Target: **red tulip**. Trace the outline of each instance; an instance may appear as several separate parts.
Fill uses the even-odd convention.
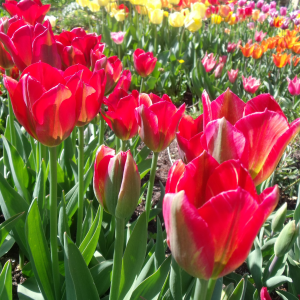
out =
[[[129,89],[131,84],[131,72],[128,70],[124,70],[115,88],[116,89],[124,89],[127,93]]]
[[[181,120],[178,127],[178,131],[176,134],[178,145],[178,149],[180,158],[186,163],[188,163],[198,156],[202,153],[204,149],[202,146],[200,141],[203,134],[203,114],[194,120],[190,115],[184,115]]]
[[[97,152],[94,167],[94,175],[93,184],[96,197],[103,208],[109,213],[119,218],[129,218],[132,214],[137,206],[140,195],[140,177],[137,166],[129,150],[126,152],[119,152],[116,156],[114,150],[102,145]]]
[[[139,127],[139,134],[142,140],[147,146],[150,149],[155,152],[160,152],[167,148],[174,138],[176,133],[179,122],[185,110],[185,104],[181,105],[178,110],[169,97],[165,95],[161,98],[153,94],[148,95],[146,94],[140,94],[140,106],[136,110],[136,116]]]
[[[272,300],[270,296],[266,287],[263,287],[260,292],[260,299],[263,300]]]
[[[12,24],[7,32],[8,33],[0,32],[0,40],[8,51],[19,70],[22,71],[28,66],[34,63],[41,61],[59,69],[61,68],[61,61],[50,23],[47,21],[42,25],[38,23],[34,26],[30,25],[26,25],[19,27],[23,21],[19,20]]]
[[[129,95],[123,90],[115,90],[109,97],[106,101],[106,103],[108,106],[108,111],[101,109],[101,113],[103,117],[107,123],[114,132],[116,136],[122,140],[126,140],[130,139],[135,136],[138,132],[138,125],[135,116],[135,110],[139,105],[139,95],[138,91],[133,91],[131,95]]]
[[[114,56],[107,58],[103,53],[100,58],[95,62],[95,65],[94,70],[98,71],[96,70],[104,69],[106,74],[107,81],[106,82],[105,95],[109,94],[114,88],[116,84],[120,78],[122,71],[123,68],[122,63],[118,57]]]
[[[231,69],[230,71],[227,71],[228,77],[230,82],[233,84],[236,80],[238,76],[238,71],[239,71],[238,69],[236,70]]]
[[[239,159],[249,171],[255,184],[258,185],[268,178],[272,174],[280,160],[282,155],[290,141],[293,139],[300,130],[300,118],[289,124],[283,112],[278,104],[271,95],[267,94],[260,95],[250,100],[246,104],[228,89],[228,90],[211,103],[206,93],[203,96],[203,107],[204,111],[203,115],[204,131],[201,141],[203,147],[220,163],[230,159]]]
[[[297,75],[296,75],[293,80],[292,80],[288,78],[287,77],[288,85],[288,89],[291,95],[296,96],[294,95],[299,95],[300,93],[300,79],[297,78]]]
[[[153,71],[155,67],[157,61],[157,57],[153,57],[153,53],[151,52],[150,52],[145,53],[145,51],[141,49],[136,49],[133,54],[134,65],[135,69],[140,76],[142,77],[146,77],[150,75]]]
[[[246,92],[253,94],[256,92],[260,85],[261,84],[260,79],[257,79],[251,76],[250,76],[247,78],[245,78],[242,74],[243,84],[244,88]]]
[[[245,261],[251,249],[253,242],[261,227],[278,203],[279,197],[279,190],[277,186],[265,190],[261,195],[257,195],[255,187],[248,171],[237,160],[229,160],[219,165],[205,150],[202,154],[185,166],[180,160],[174,164],[169,172],[166,188],[166,194],[163,201],[163,214],[167,235],[167,242],[173,256],[177,262],[186,272],[195,277],[208,280],[221,277],[233,271]]]
[[[26,22],[32,25],[34,25],[37,23],[42,23],[44,19],[45,16],[50,9],[51,5],[49,4],[45,5],[44,6],[40,0],[22,0],[18,2],[13,0],[6,0],[3,6],[8,13],[9,13],[11,17],[16,15],[23,18]]]
[[[77,118],[76,126],[83,126],[89,123],[95,118],[99,111],[103,100],[106,82],[105,73],[103,69],[98,71],[91,72],[88,68],[82,65],[75,65],[66,69],[63,75],[67,83],[66,86],[70,89],[74,96],[77,104],[80,109],[78,109],[79,114]]]
[[[105,44],[103,43],[98,43],[91,51],[91,69],[93,70],[95,66],[96,61],[104,56],[103,52],[105,49]]]
[[[29,134],[43,144],[50,147],[58,145],[70,135],[76,124],[78,113],[75,100],[70,89],[66,85],[66,81],[58,70],[45,63],[39,62],[32,65],[25,69],[21,77],[19,82],[7,76],[4,76],[4,83],[9,93],[16,118]]]
[[[211,53],[207,55],[207,52],[202,60],[202,63],[206,71],[206,72],[210,72],[215,66],[217,62],[214,57],[214,55],[215,54]]]
[[[63,67],[64,69],[72,65],[79,64],[85,65],[86,67],[90,68],[91,64],[91,52],[101,42],[101,36],[102,35],[98,36],[94,33],[87,34],[83,28],[75,28],[70,31],[64,31],[59,35],[55,36],[56,41],[58,45],[60,55],[63,62]]]

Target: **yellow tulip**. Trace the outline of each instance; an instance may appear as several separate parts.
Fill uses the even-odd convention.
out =
[[[148,10],[160,9],[162,8],[162,4],[160,0],[148,0],[145,5],[147,5],[145,6],[149,9]]]
[[[235,14],[232,14],[229,21],[228,22],[229,25],[233,25],[237,23],[238,20]]]
[[[220,16],[216,14],[212,14],[211,17],[211,23],[214,24],[220,24],[222,20],[221,16]]]
[[[130,0],[130,3],[134,5],[144,5],[145,4],[145,0]]]
[[[169,13],[170,12],[164,11],[163,15],[164,13],[164,17],[169,17]]]
[[[99,4],[93,1],[89,1],[88,6],[88,7],[92,12],[96,12],[100,10],[100,6],[98,5]]]
[[[76,1],[79,5],[83,7],[87,7],[88,6],[88,2],[90,1],[87,0],[76,0]]]
[[[196,3],[192,4],[191,5],[191,12],[196,14],[200,17],[199,18],[203,19],[205,17],[206,7],[203,3],[199,2]]]
[[[176,5],[178,5],[180,1],[181,0],[169,0],[169,2],[168,0],[169,4]]]
[[[184,15],[179,12],[173,12],[175,13],[170,13],[169,16],[169,24],[173,27],[182,27],[184,24],[184,19],[185,19]]]
[[[121,22],[125,20],[126,15],[126,11],[123,9],[118,10],[114,9],[114,10],[111,14],[113,13],[113,15],[118,22]]]
[[[197,31],[201,28],[202,24],[202,20],[203,19],[199,18],[198,13],[191,13],[186,17],[184,22],[185,26],[185,28],[192,32],[192,33]]]
[[[136,8],[139,14],[142,15],[147,15],[148,13],[148,9],[144,6],[137,6]]]
[[[233,13],[232,11],[230,12],[229,13],[227,17],[225,17],[225,22],[229,22]]]
[[[260,13],[260,11],[258,10],[253,10],[252,15],[252,19],[255,21],[257,21],[259,17]]]
[[[157,25],[162,23],[163,19],[163,10],[159,9],[153,9],[155,10],[150,10],[149,13],[149,18],[150,22]]]
[[[185,17],[189,15],[190,13],[189,9],[187,8],[181,10],[181,14]]]
[[[101,7],[103,7],[109,4],[109,0],[97,0],[98,5]]]
[[[114,1],[114,3],[110,3],[107,5],[105,7],[106,12],[111,13],[109,12],[113,12],[113,10],[117,10],[117,5]]]

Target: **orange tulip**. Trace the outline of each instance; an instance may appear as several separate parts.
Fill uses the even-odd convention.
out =
[[[286,43],[286,48],[291,49],[294,45],[295,44],[298,42],[299,37],[292,36],[288,36],[288,35],[284,37],[284,39]]]
[[[300,54],[300,42],[296,43],[295,43],[292,48],[293,52],[297,54]]]
[[[278,53],[275,55],[276,54],[272,54],[273,58],[273,61],[275,65],[279,68],[285,67],[284,66],[288,63],[290,63],[291,54],[288,55],[287,53],[282,53],[284,54]]]
[[[252,15],[252,19],[255,21],[257,21],[259,17],[260,13],[260,11],[258,10],[253,10]]]
[[[274,49],[277,45],[277,39],[275,38],[270,38],[266,41],[268,41],[268,48],[270,49]]]
[[[276,51],[278,53],[280,53],[284,51],[284,49],[279,46],[277,46]]]
[[[277,28],[281,27],[282,23],[283,25],[284,19],[283,17],[278,17],[274,19],[274,27],[278,27]]]
[[[254,59],[258,59],[261,58],[262,54],[263,56],[264,51],[263,47],[259,46],[261,45],[256,44],[255,45],[252,56]]]
[[[263,51],[266,52],[267,51],[269,46],[269,42],[267,41],[262,41],[261,46],[262,48],[263,46]]]
[[[220,10],[219,12],[221,16],[222,17],[224,18],[228,16],[231,11],[231,8],[227,5],[222,5],[220,6]]]
[[[293,63],[294,67],[296,67],[300,60],[300,57],[298,57],[294,56],[293,59]]]
[[[246,47],[239,46],[239,48],[240,48],[242,52],[245,57],[250,57],[252,54],[254,50],[254,45],[249,45],[247,42],[245,46]]]

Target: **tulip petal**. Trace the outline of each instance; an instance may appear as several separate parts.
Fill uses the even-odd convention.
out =
[[[58,50],[55,39],[53,33],[51,29],[45,28],[44,32],[39,35],[34,39],[32,47],[32,63],[38,62],[41,61],[48,64],[53,67],[59,69],[61,69],[61,59],[59,55]]]
[[[203,131],[203,115],[201,115],[195,119],[194,119],[189,115],[183,115],[180,122],[178,126],[179,135],[184,138],[188,140],[190,139],[199,133]]]
[[[39,8],[38,12],[36,16],[36,22],[38,23],[42,23],[44,19],[46,14],[47,14],[51,7],[51,5],[49,4],[45,4],[47,5],[43,5],[40,7]]]
[[[281,136],[280,136],[267,156],[263,166],[257,175],[254,179],[254,184],[258,185],[271,176],[271,175],[275,169],[279,162],[287,146],[298,133],[299,133],[300,129],[300,119],[296,119],[296,120],[292,122],[289,129]]]
[[[108,167],[110,160],[115,154],[115,150],[103,145],[101,145],[97,151],[96,156],[94,167],[94,175],[93,182],[94,192],[97,198],[100,203],[105,209],[107,211],[108,211],[106,206],[105,195],[105,182],[107,175],[108,171]]]
[[[249,221],[249,216],[245,216],[247,222],[245,226],[241,231],[242,233],[235,242],[235,251],[233,251],[231,257],[227,262],[224,268],[218,277],[223,276],[233,271],[237,268],[244,262],[248,255],[250,251],[255,238],[259,231],[262,226],[270,214],[276,207],[279,199],[279,190],[277,184],[276,186],[266,189],[263,194],[260,195],[261,199],[261,203],[256,210],[248,213],[252,216]]]
[[[233,125],[240,119],[243,117],[244,107],[245,109],[245,103],[236,95],[228,89],[216,99],[216,100],[211,103],[211,107],[212,115],[213,120],[225,117],[225,119]]]
[[[207,125],[212,119],[211,100],[210,102],[209,96],[206,91],[205,89],[202,94],[203,112],[203,129],[204,131],[207,126]]]
[[[290,128],[285,118],[280,114],[270,111],[266,110],[263,112],[256,113],[246,116],[236,123],[235,128],[242,132],[246,139],[246,147],[248,148],[249,152],[242,157],[242,162],[247,159],[248,161],[248,169],[250,173],[253,180],[255,180],[255,184],[257,184],[255,179],[264,167],[266,161],[270,155],[272,150],[275,145],[277,140]],[[274,154],[279,152],[275,150]]]
[[[22,12],[22,16],[26,22],[27,22],[32,25],[35,25],[36,17],[39,9],[39,5],[33,1],[29,0],[23,0],[18,3],[18,7],[21,11]]]
[[[64,71],[63,77],[68,81],[71,76],[72,76],[76,73],[80,71],[84,71],[80,73],[81,75],[81,80],[82,80],[87,83],[88,83],[93,73],[85,66],[80,64],[76,64],[69,67]]]
[[[68,46],[63,48],[62,57],[63,63],[67,66],[78,64],[86,65],[86,61],[84,55],[81,51],[76,48],[72,46]]]
[[[140,195],[140,187],[141,183],[140,176],[137,166],[131,154],[130,149],[126,153],[126,162],[124,167],[123,178],[118,198],[118,201],[115,212],[117,217],[122,218],[127,218],[136,208]]]
[[[203,153],[188,164],[186,165],[186,169],[177,185],[176,193],[177,192],[184,190],[189,200],[193,205],[197,208],[201,207],[205,202],[205,193],[207,182],[209,178],[219,164],[217,162],[214,158],[205,151]]]
[[[136,107],[135,113],[136,119],[140,127],[139,130],[139,134],[141,138],[145,143],[151,150],[156,149],[158,148],[160,140],[160,135],[158,129],[158,119],[156,115],[147,107],[144,105],[142,105],[137,108]]]
[[[228,121],[223,117],[222,119],[218,119],[210,122],[207,126],[205,131],[201,139],[202,145],[208,152],[211,155],[220,163],[232,159],[241,159],[244,151],[245,147],[246,140],[242,133],[238,130]]]
[[[257,112],[264,112],[265,110],[266,109],[281,114],[287,121],[287,119],[279,105],[275,100],[270,94],[262,94],[255,97],[246,103],[246,105],[244,111],[244,116]]]
[[[76,120],[74,101],[71,91],[65,86],[59,84],[59,85],[51,89],[42,95],[42,96],[33,106],[33,114],[36,120],[36,133],[40,142],[48,146],[55,146],[61,143],[66,138],[69,136],[75,126]]]
[[[205,201],[207,201],[211,198],[217,196],[217,195],[230,190],[235,190],[239,187],[248,192],[254,199],[257,198],[257,194],[255,186],[249,173],[241,164],[238,160],[228,160],[223,163],[217,167],[210,177],[207,183],[205,197]]]
[[[182,175],[185,170],[185,165],[181,160],[177,160],[172,166],[169,171],[168,173],[168,177],[165,190],[165,193],[175,193],[178,182]]]
[[[187,198],[186,194],[183,191],[176,194],[166,194],[163,201],[163,215],[165,222],[167,237],[167,242],[172,252],[173,256],[180,266],[188,273],[196,278],[209,279],[212,273],[214,262],[214,249],[212,237],[209,229],[206,223],[199,215],[197,211]]]
[[[207,224],[213,240],[215,252],[214,255],[214,268],[212,278],[219,278],[221,273],[225,275],[224,269],[235,251],[239,245],[238,243],[242,236],[247,236],[247,244],[253,243],[254,237],[250,242],[250,238],[245,233],[245,227],[256,211],[258,206],[256,199],[252,197],[249,193],[239,187],[237,190],[229,191],[222,193],[211,199],[198,209],[198,212],[200,216]],[[242,261],[235,261],[239,266],[247,256],[246,254]]]

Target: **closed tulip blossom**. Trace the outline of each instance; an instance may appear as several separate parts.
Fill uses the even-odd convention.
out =
[[[202,146],[220,163],[232,159],[237,159],[241,161],[245,168],[247,168],[255,184],[259,185],[272,174],[280,160],[288,144],[300,132],[300,118],[289,124],[286,117],[278,104],[272,96],[268,94],[263,94],[256,97],[245,103],[228,89],[225,93],[220,96],[214,101],[210,102],[207,93],[202,94],[203,102],[203,115],[204,133],[201,139]]]
[[[60,56],[63,63],[63,69],[76,64],[80,64],[84,65],[89,68],[91,65],[91,53],[95,46],[101,42],[101,36],[98,36],[94,33],[87,34],[83,28],[75,28],[70,31],[64,31],[59,35],[55,36],[56,42],[58,46]]]
[[[178,127],[178,131],[176,134],[179,155],[182,161],[187,164],[198,156],[202,153],[204,149],[201,144],[200,140],[203,133],[203,115],[201,115],[195,119],[188,115],[184,115],[181,120]]]
[[[236,70],[231,69],[230,71],[227,71],[228,77],[230,82],[233,84],[236,80],[237,79],[239,70],[238,69]]]
[[[175,13],[170,13],[169,16],[169,22],[170,26],[175,27],[182,27],[184,24],[185,17],[182,13],[178,12],[173,12]]]
[[[227,48],[227,52],[229,53],[233,52],[237,47],[237,44],[228,42]]]
[[[263,0],[259,0],[256,5],[257,8],[260,9],[261,9],[264,4],[264,1]]]
[[[268,13],[270,8],[268,4],[264,4],[261,9],[262,9],[262,12],[266,14],[267,13]]]
[[[121,75],[123,68],[121,60],[116,56],[114,56],[107,58],[104,54],[100,54],[93,67],[93,61],[92,64],[92,68],[95,72],[99,70],[104,69],[106,76],[106,80],[105,95],[109,94],[113,89],[118,81]]]
[[[257,30],[255,33],[255,41],[259,42],[263,42],[262,41],[265,37],[267,34],[268,33],[263,33],[263,31],[258,32]]]
[[[158,25],[162,23],[164,15],[163,16],[164,11],[161,9],[153,9],[155,10],[150,10],[148,15],[149,17],[149,21],[153,24],[154,24]]]
[[[139,134],[142,140],[147,146],[150,149],[154,152],[159,152],[165,150],[174,139],[178,126],[179,122],[183,115],[185,110],[185,104],[181,105],[178,110],[169,97],[165,95],[161,98],[153,94],[140,94],[140,106],[136,110],[135,114],[139,127]]]
[[[75,98],[67,85],[66,81],[58,70],[45,63],[39,62],[27,67],[22,74],[19,82],[7,76],[4,76],[4,83],[9,93],[15,115],[20,124],[24,127],[29,134],[43,144],[50,147],[57,146],[71,134],[76,124],[80,108],[76,103]]]
[[[280,15],[282,16],[286,16],[287,12],[287,8],[285,7],[280,7]]]
[[[288,89],[291,95],[296,96],[300,94],[300,79],[297,78],[297,75],[296,75],[293,80],[292,80],[288,78],[287,77],[288,85]]]
[[[157,61],[157,57],[153,57],[153,53],[151,52],[145,52],[144,50],[140,49],[136,49],[133,54],[133,58],[134,64],[135,69],[140,76],[144,78],[150,75],[153,71],[155,67]]]
[[[129,96],[126,91],[121,89],[115,89],[113,93],[109,95],[109,96],[105,103],[108,107],[108,112],[101,108],[101,113],[103,117],[106,121],[109,126],[114,132],[117,137],[124,141],[133,138],[138,132],[138,124],[135,115],[135,110],[139,105],[139,94],[137,91],[133,91]]]
[[[247,78],[246,79],[243,75],[242,77],[243,81],[243,85],[246,92],[253,94],[256,92],[260,85],[261,84],[260,79],[257,79],[251,76],[250,76]]]
[[[56,68],[61,69],[61,61],[58,50],[58,47],[55,40],[50,23],[47,21],[42,25],[38,23],[34,26],[30,25],[26,25],[19,27],[19,23],[23,21],[18,21],[5,33],[0,31],[0,40],[8,51],[19,70],[22,71],[28,66],[34,63],[41,61],[47,63]]]
[[[40,0],[22,0],[18,2],[13,0],[6,0],[3,6],[8,13],[12,16],[18,15],[17,16],[22,18],[28,23],[31,25],[35,25],[37,23],[42,23],[44,19],[45,16],[50,9],[51,5],[49,4],[45,5],[44,6]]]
[[[140,187],[141,181],[137,166],[129,149],[126,153],[122,151],[115,155],[115,150],[103,145],[97,150],[94,168],[93,186],[96,197],[102,207],[110,214],[118,218],[129,218],[136,208],[140,195]]]
[[[106,82],[106,78],[104,69],[97,71],[92,72],[86,67],[82,65],[75,65],[66,69],[63,75],[67,83],[67,87],[71,90],[75,98],[76,103],[80,107],[79,114],[77,118],[76,126],[80,127],[88,124],[95,118],[99,111],[103,100]]]
[[[207,52],[202,60],[202,63],[206,71],[206,72],[210,72],[215,66],[217,62],[215,59],[214,55],[213,53],[207,54]]]
[[[250,30],[254,29],[255,26],[253,22],[251,22],[247,24],[247,26]]]
[[[260,300],[272,300],[270,296],[266,287],[263,287],[260,292]]]
[[[123,43],[126,32],[111,32],[111,37],[114,42],[118,45]]]
[[[223,69],[225,64],[223,63],[219,63],[215,69],[214,72],[215,78],[220,78],[222,74]]]
[[[261,195],[257,195],[255,187],[248,171],[236,160],[230,160],[220,164],[210,155],[205,150],[202,154],[186,165],[180,161],[176,162],[169,171],[166,187],[166,194],[163,200],[163,214],[167,235],[167,243],[175,259],[181,268],[194,277],[207,280],[222,277],[233,271],[244,262],[261,227],[279,202],[279,190],[277,186],[266,189]]]

